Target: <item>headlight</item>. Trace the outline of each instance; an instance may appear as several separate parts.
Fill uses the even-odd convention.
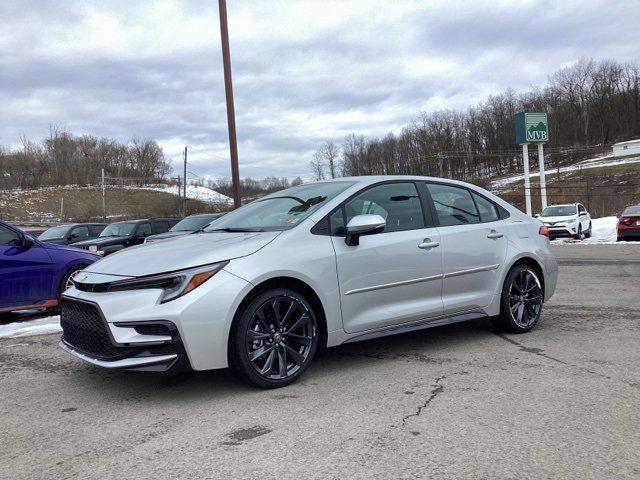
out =
[[[188,293],[204,283],[222,269],[229,261],[214,264],[162,274],[143,277],[114,282],[109,285],[107,291],[117,291],[143,289],[162,289],[163,292],[160,298],[160,303],[164,303],[182,296]]]
[[[98,248],[96,245],[90,245],[88,248],[89,251],[92,252],[97,252]]]

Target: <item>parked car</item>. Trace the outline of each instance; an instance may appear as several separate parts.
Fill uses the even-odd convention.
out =
[[[317,349],[473,319],[490,318],[500,327],[515,333],[529,332],[538,322],[544,302],[554,294],[558,266],[550,251],[547,227],[487,191],[467,183],[426,177],[388,176],[347,178],[297,186],[265,197],[223,216],[199,233],[187,236],[179,242],[160,242],[132,248],[96,263],[80,274],[62,300],[60,347],[81,359],[102,367],[160,371],[172,368],[212,369],[229,367],[244,380],[259,387],[280,387],[295,381],[309,366]]]
[[[60,225],[49,228],[39,235],[38,239],[45,242],[63,245],[73,244],[82,241],[97,238],[107,225],[96,223],[75,223],[77,224]]]
[[[632,206],[628,206],[618,215],[617,232],[617,241],[636,239],[640,239],[640,205],[636,205]]]
[[[590,215],[582,204],[577,203],[567,204],[552,205],[545,208],[537,217],[549,228],[550,234],[550,238],[565,236],[570,236],[576,239],[589,238],[592,232],[592,223]]]
[[[144,243],[149,243],[160,240],[181,236],[195,232],[201,229],[224,214],[225,213],[214,213],[212,214],[197,214],[188,216],[184,218],[172,227],[170,228],[168,232],[150,236],[146,238]]]
[[[101,256],[105,256],[131,246],[142,244],[148,236],[167,232],[173,226],[178,223],[179,219],[171,218],[152,218],[119,222],[108,225],[100,234],[97,238],[76,243],[73,246],[91,251]]]
[[[8,223],[0,221],[0,312],[40,308],[51,308],[57,306],[62,292],[69,287],[74,276],[80,271],[97,260],[97,256],[74,248],[42,242],[20,229]]]

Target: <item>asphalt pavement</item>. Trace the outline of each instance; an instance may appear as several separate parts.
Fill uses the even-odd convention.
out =
[[[552,247],[561,265],[557,294],[545,305],[540,325],[527,335],[500,334],[484,321],[445,327],[329,349],[315,362],[299,383],[280,390],[255,390],[240,383],[227,371],[164,375],[109,372],[83,364],[57,348],[57,334],[0,340],[0,479],[218,478],[347,479],[437,478],[578,479],[640,478],[640,245],[561,245]]]

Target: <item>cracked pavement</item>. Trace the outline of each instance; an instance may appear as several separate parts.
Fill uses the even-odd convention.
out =
[[[483,322],[449,326],[330,349],[317,360],[300,382],[287,388],[269,391],[255,390],[240,384],[227,371],[166,375],[107,372],[81,363],[56,348],[56,335],[0,340],[0,416],[1,420],[0,479],[79,478],[85,479],[140,478],[312,478],[333,479],[448,478],[561,479],[640,478],[640,303],[640,245],[561,245],[552,247],[561,265],[557,293],[545,306],[540,326],[526,335],[500,334]]]

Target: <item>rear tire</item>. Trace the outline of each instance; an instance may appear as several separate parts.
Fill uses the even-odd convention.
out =
[[[251,385],[262,388],[280,388],[295,382],[311,364],[318,345],[318,329],[316,316],[310,303],[303,295],[294,290],[283,288],[273,288],[259,294],[239,312],[239,318],[232,329],[229,345],[229,362],[231,370],[242,380]]]
[[[589,226],[588,230],[585,233],[585,238],[591,238],[592,234],[592,224],[590,221]]]
[[[529,265],[520,264],[512,268],[505,280],[502,291],[500,315],[492,320],[493,325],[500,329],[513,333],[526,333],[535,327],[540,319],[543,303],[543,295],[542,284],[536,272]]]

